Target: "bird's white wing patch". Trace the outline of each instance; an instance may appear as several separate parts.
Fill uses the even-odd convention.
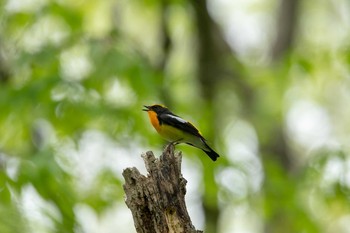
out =
[[[188,122],[183,119],[179,117],[168,114],[166,115],[174,119],[175,119],[180,122],[182,123],[186,123]]]

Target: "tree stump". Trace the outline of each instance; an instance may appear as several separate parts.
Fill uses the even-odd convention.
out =
[[[125,179],[125,183],[123,187],[126,194],[126,198],[125,202],[132,213],[135,227],[138,233],[199,233],[192,224],[186,208],[185,199],[187,181],[182,177],[181,170],[181,165],[182,157],[180,152],[174,154],[174,145],[168,144],[159,159],[156,159],[153,153],[149,151],[142,155],[148,172],[147,176],[141,175],[137,168],[128,168],[123,171],[123,175]]]

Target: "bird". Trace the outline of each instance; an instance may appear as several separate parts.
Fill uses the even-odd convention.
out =
[[[151,123],[158,133],[165,139],[171,143],[175,145],[181,143],[185,143],[192,146],[200,149],[206,153],[213,161],[216,161],[219,156],[207,143],[206,139],[202,135],[198,129],[191,123],[185,120],[171,112],[168,108],[163,105],[159,104],[156,104],[148,106],[144,105],[144,109],[142,110],[147,112]]]

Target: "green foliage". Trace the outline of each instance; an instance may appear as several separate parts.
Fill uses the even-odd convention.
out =
[[[326,23],[318,21],[319,14],[328,19],[333,19],[323,4],[317,4],[317,10],[306,4],[301,7],[309,14],[300,13],[300,26],[294,45],[280,61],[271,62],[261,51],[270,46],[264,39],[259,40],[259,49],[253,48],[245,54],[240,47],[236,55],[227,48],[228,57],[223,58],[210,57],[209,61],[219,61],[223,68],[215,75],[213,85],[207,88],[198,76],[199,41],[195,6],[184,0],[162,1],[66,1],[8,1],[0,3],[0,232],[79,232],[83,229],[100,229],[105,216],[116,203],[124,202],[121,170],[127,166],[139,166],[139,152],[152,149],[160,151],[164,143],[149,125],[146,114],[140,110],[144,104],[167,103],[174,112],[195,123],[222,157],[214,164],[198,150],[184,146],[177,147],[183,151],[184,162],[199,164],[186,179],[189,185],[199,189],[188,193],[204,213],[206,226],[195,226],[209,232],[230,232],[231,225],[254,232],[345,232],[341,221],[348,218],[350,211],[349,151],[348,144],[350,125],[349,65],[348,30],[335,30],[336,26],[321,30]],[[78,211],[80,206],[88,206],[97,216],[97,223],[89,222],[90,218]],[[246,213],[253,213],[257,220],[236,211],[239,205],[248,207]],[[270,11],[260,6],[249,13],[263,15]],[[212,99],[203,97],[203,89],[214,89]],[[220,25],[222,33],[228,32],[226,21]],[[218,22],[222,22],[221,14],[213,13]],[[90,138],[86,135],[92,132],[98,136]],[[217,30],[214,41],[222,36]],[[229,216],[224,216],[228,209],[233,209]],[[223,10],[222,17],[228,17]]]

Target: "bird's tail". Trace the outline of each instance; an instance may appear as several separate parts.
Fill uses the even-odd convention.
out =
[[[201,149],[214,161],[216,161],[218,157],[220,157],[218,153],[217,153],[207,145],[206,144],[207,148],[208,149]]]

